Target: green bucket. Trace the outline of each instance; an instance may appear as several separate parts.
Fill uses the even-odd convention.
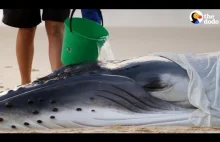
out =
[[[92,61],[96,61],[98,59],[101,48],[108,38],[109,34],[107,30],[101,25],[98,23],[94,21],[82,18],[72,18],[75,11],[76,10],[72,10],[71,16],[65,20],[64,25],[65,23],[65,28],[64,32],[63,43],[62,47],[61,60],[64,65],[76,64],[77,63]],[[102,22],[103,24],[103,20],[102,18]]]

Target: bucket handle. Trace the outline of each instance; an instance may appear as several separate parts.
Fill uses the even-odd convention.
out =
[[[71,27],[72,23],[72,19],[74,12],[75,14],[76,9],[72,9],[70,17],[70,32],[72,32],[72,25]],[[98,13],[101,18],[101,24],[103,27],[103,18],[102,13],[100,9],[95,9],[99,12]]]

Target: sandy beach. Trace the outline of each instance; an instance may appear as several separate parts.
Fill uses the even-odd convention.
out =
[[[123,59],[138,56],[146,55],[152,52],[164,52],[191,53],[214,52],[219,51],[220,47],[220,28],[123,28],[119,27],[115,28],[109,28],[107,27],[110,33],[110,38],[109,42],[114,53],[115,59]],[[16,59],[15,48],[15,44],[17,29],[6,27],[0,27],[0,41],[1,39],[0,45],[1,49],[0,54],[0,71],[1,69],[0,78],[0,91],[8,90],[20,84],[20,77],[17,63]],[[137,133],[141,132],[146,133],[172,133],[185,132],[189,133],[194,132],[211,133],[220,132],[220,128],[210,128],[188,127],[139,127],[141,126],[133,127],[129,127],[113,126],[111,127],[98,128],[78,129],[73,129],[42,131],[24,131],[22,132],[39,133],[39,132],[46,133],[51,132],[84,133],[110,133],[114,132],[119,133],[124,133],[128,132]],[[37,78],[42,77],[50,73],[50,67],[48,53],[48,43],[46,33],[44,27],[39,27],[36,32],[35,45],[35,50],[33,66],[32,73],[32,81]],[[0,131],[2,133],[7,133],[7,131]]]

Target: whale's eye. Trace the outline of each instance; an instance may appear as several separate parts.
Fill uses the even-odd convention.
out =
[[[164,83],[159,80],[153,80],[149,82],[142,87],[147,91],[151,92],[156,91],[160,91],[167,88],[168,86],[169,88],[169,85]]]

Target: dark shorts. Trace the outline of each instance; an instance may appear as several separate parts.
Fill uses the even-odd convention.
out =
[[[64,22],[65,19],[69,17],[70,11],[70,9],[43,9],[42,19],[40,9],[33,9],[29,10],[25,9],[3,9],[3,17],[2,22],[7,25],[10,26],[18,28],[31,28],[36,26],[41,23],[41,19],[44,21],[49,21]]]

